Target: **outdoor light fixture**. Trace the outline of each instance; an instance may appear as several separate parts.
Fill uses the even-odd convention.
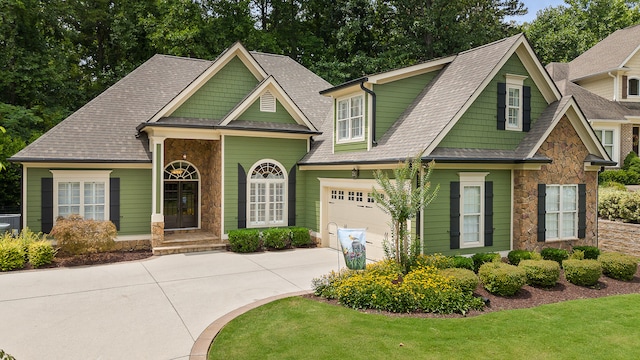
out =
[[[187,154],[185,151],[182,155],[182,159],[185,160],[187,159]]]
[[[354,167],[351,172],[351,175],[353,179],[357,179],[359,176],[359,171],[358,169]]]

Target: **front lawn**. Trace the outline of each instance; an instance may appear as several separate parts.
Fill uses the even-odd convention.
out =
[[[570,301],[533,308],[494,312],[470,318],[417,318],[367,314],[346,308],[297,297],[280,300],[252,310],[230,322],[216,338],[209,352],[209,359],[454,359],[521,359],[630,359],[640,352],[640,313],[638,309],[640,293],[600,298]]]

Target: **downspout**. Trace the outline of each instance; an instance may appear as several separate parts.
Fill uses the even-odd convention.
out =
[[[613,101],[616,101],[617,99],[617,92],[618,90],[617,85],[618,79],[616,75],[614,75],[610,72],[608,72],[608,75],[614,79],[613,82],[614,82],[613,87]]]
[[[372,106],[371,123],[371,127],[372,145],[373,147],[377,146],[376,135],[376,93],[371,90],[370,90],[364,86],[364,82],[368,80],[365,77],[360,83],[360,88],[372,97]]]

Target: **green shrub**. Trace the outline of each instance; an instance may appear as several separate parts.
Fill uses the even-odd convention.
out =
[[[558,263],[552,260],[524,260],[519,263],[518,267],[519,267],[525,270],[527,280],[527,284],[534,286],[547,287],[554,287],[558,280],[560,275],[560,267]]]
[[[452,257],[445,256],[437,253],[435,254],[426,255],[422,254],[415,257],[414,263],[411,268],[412,270],[423,267],[430,266],[440,269],[444,269],[453,267],[454,261]]]
[[[620,205],[623,198],[627,198],[630,192],[625,189],[624,190],[620,190],[613,188],[599,188],[598,197],[598,216],[609,220],[622,219],[621,214],[622,210]]]
[[[472,270],[460,268],[449,268],[440,270],[440,273],[444,276],[449,278],[451,283],[455,286],[459,287],[463,292],[473,293],[477,287],[479,282],[478,277]]]
[[[626,156],[623,162],[622,167],[623,170],[629,170],[630,167],[632,162],[635,158],[638,158],[638,156],[634,151],[630,151]]]
[[[509,263],[515,266],[519,266],[518,265],[521,260],[529,260],[534,259],[539,256],[538,253],[532,251],[524,250],[513,250],[508,253],[507,257],[509,261]]]
[[[5,352],[1,349],[0,350],[0,360],[17,360],[13,356]]]
[[[579,250],[583,252],[584,254],[584,259],[597,259],[601,252],[600,251],[597,247],[593,246],[573,246],[572,250],[574,251]]]
[[[544,248],[540,253],[543,259],[546,260],[551,260],[556,261],[562,268],[563,261],[569,258],[569,253],[567,250],[555,248]]]
[[[67,218],[58,218],[50,233],[55,239],[60,252],[69,255],[76,255],[92,253],[106,252],[112,250],[115,246],[115,239],[117,232],[115,225],[110,221],[85,220],[80,215],[71,215]]]
[[[309,232],[309,229],[302,227],[292,227],[288,229],[291,231],[291,245],[295,247],[309,247],[314,245]]]
[[[629,185],[630,184],[638,184],[638,173],[631,169],[629,170],[606,170],[600,173],[598,177],[599,185],[607,182],[616,182]]]
[[[473,271],[474,269],[474,263],[472,258],[457,255],[452,257],[453,265],[454,268],[458,268],[467,269]]]
[[[613,181],[606,181],[600,184],[600,189],[607,189],[624,191],[628,191],[625,185],[624,184]]]
[[[478,273],[479,269],[484,263],[491,262],[500,262],[501,258],[500,254],[496,253],[477,253],[472,256],[472,259],[474,263],[474,273]]]
[[[39,241],[30,243],[28,250],[28,259],[30,264],[35,268],[50,264],[53,260],[55,256],[56,252],[52,245],[49,241],[45,240],[41,240]]]
[[[263,232],[263,246],[269,249],[280,250],[292,247],[291,246],[291,240],[290,236],[291,232],[288,228],[269,228]]]
[[[602,272],[602,268],[599,261],[590,259],[588,260],[582,260],[570,259],[563,262],[565,277],[570,283],[581,286],[593,286],[597,284]]]
[[[502,296],[512,296],[522,288],[526,283],[527,278],[525,270],[509,264],[498,262],[490,262],[482,265],[479,270],[478,275],[485,289],[491,293]]]
[[[632,256],[621,253],[611,252],[602,253],[598,258],[602,267],[602,271],[604,275],[618,280],[629,281],[633,279],[638,269],[638,260]]]
[[[585,256],[584,251],[580,250],[573,250],[569,256],[569,259],[585,260]]]
[[[25,252],[21,242],[16,240],[7,240],[3,239],[0,242],[0,271],[8,271],[23,268],[25,263]]]
[[[238,229],[236,230],[230,230],[228,234],[231,251],[241,253],[247,253],[260,251],[262,248],[262,243],[260,238],[260,234],[259,230],[255,229]]]

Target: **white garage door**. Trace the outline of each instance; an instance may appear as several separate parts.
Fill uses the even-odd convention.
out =
[[[330,247],[340,249],[337,238],[336,226],[342,228],[366,228],[366,255],[368,259],[375,260],[380,260],[384,259],[383,240],[387,235],[390,239],[390,217],[381,210],[375,203],[367,191],[351,189],[336,188],[330,190],[328,205],[328,218],[330,237]]]

